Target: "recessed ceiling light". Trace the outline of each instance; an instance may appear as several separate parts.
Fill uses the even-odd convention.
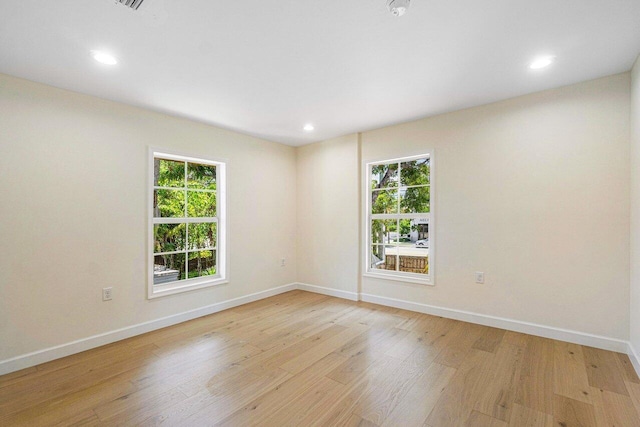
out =
[[[313,131],[315,129],[314,125],[309,123],[310,124],[306,124],[303,129],[305,130],[303,131],[309,132]]]
[[[544,68],[552,64],[555,58],[555,57],[551,56],[547,56],[545,57],[541,57],[534,60],[529,66],[530,69],[539,69]]]
[[[107,53],[101,51],[97,51],[93,50],[95,51],[91,51],[91,54],[95,60],[103,64],[108,65],[115,65],[118,63],[117,59],[113,56]]]

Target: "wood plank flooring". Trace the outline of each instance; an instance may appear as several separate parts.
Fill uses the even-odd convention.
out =
[[[583,426],[640,426],[640,384],[627,355],[366,303],[357,303],[300,291],[290,292],[0,377],[0,426],[113,426],[117,425],[170,426],[414,426],[422,427],[471,426],[560,427]]]

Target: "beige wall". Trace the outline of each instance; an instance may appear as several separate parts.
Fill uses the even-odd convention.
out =
[[[631,258],[631,297],[630,336],[632,345],[636,353],[640,354],[640,58],[639,56],[631,73],[632,84],[631,95]]]
[[[295,282],[296,161],[294,148],[261,140],[201,124],[0,75],[0,234],[0,360],[182,312],[289,283]],[[148,145],[228,160],[228,196],[230,284],[151,300],[146,300],[147,172]],[[114,288],[113,302],[101,302],[101,288],[109,286]],[[280,267],[280,257],[287,257],[287,267]]]
[[[638,65],[633,78],[634,145],[629,151],[630,77],[628,73],[294,149],[208,126],[0,75],[0,219],[0,361],[31,352],[297,281],[347,292],[358,292],[473,312],[622,339],[629,339],[630,201],[640,204],[640,169],[633,162],[630,198],[630,154],[640,160],[638,121]],[[147,149],[149,145],[228,160],[230,284],[152,300],[145,299]],[[360,277],[360,177],[362,162],[422,153],[427,148],[435,149],[438,199],[434,202],[437,225],[436,286],[432,287]],[[640,345],[640,285],[634,273],[631,334],[637,349]],[[101,302],[101,287],[114,286],[114,301]],[[474,271],[485,271],[485,285],[474,284]],[[279,267],[282,256],[287,259],[287,267]]]
[[[628,299],[629,291],[629,73],[534,94],[484,106],[364,133],[362,137],[362,161],[417,154],[427,148],[435,149],[437,198],[435,202],[436,236],[436,287],[429,287],[365,278],[362,287],[364,293],[401,299],[627,340],[629,327]],[[474,284],[474,271],[485,272],[485,285]]]
[[[629,333],[629,117],[630,75],[626,73],[597,80],[517,98],[493,104],[363,133],[360,146],[362,162],[419,154],[428,149],[435,149],[437,197],[435,204],[436,234],[435,287],[363,277],[361,287],[363,293],[517,320],[626,340]],[[325,260],[335,271],[324,273],[316,270],[305,276],[304,281],[343,289],[354,272],[350,261],[342,262],[322,246],[308,245],[305,249],[304,259]],[[306,241],[340,239],[343,252],[354,253],[359,242],[345,238],[326,223],[305,236]],[[332,145],[318,144],[301,149],[328,164],[336,149]],[[358,149],[351,144],[349,153],[341,153],[334,170],[342,175],[344,183],[356,178],[341,159],[355,157]],[[340,212],[356,212],[360,198],[324,199]],[[334,175],[329,182],[316,181],[312,192],[323,195],[333,191],[340,177]],[[299,168],[299,197],[312,187],[304,184],[305,169]],[[485,285],[474,284],[474,271],[485,272]],[[325,218],[330,216],[331,207],[323,206]],[[341,224],[353,223],[344,217]]]
[[[298,282],[356,293],[359,273],[359,237],[358,202],[359,186],[358,163],[358,135],[349,135],[320,143],[299,147],[297,152],[298,216],[297,250],[298,258]]]
[[[435,207],[436,229],[436,287],[426,287],[364,278],[362,292],[624,339],[629,335],[627,307],[629,271],[628,156],[629,74],[615,76],[370,132],[363,133],[362,161],[416,154],[427,148],[435,148],[437,182]],[[485,272],[485,285],[474,284],[474,271]]]

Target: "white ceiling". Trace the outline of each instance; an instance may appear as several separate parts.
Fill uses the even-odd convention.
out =
[[[297,145],[469,107],[629,70],[640,50],[640,0],[413,0],[408,14],[398,19],[386,10],[386,0],[145,0],[137,13],[111,0],[0,0],[0,72],[71,90],[189,118],[274,141]],[[96,63],[88,53],[95,48],[110,51],[121,61],[112,68]],[[557,60],[549,69],[528,70],[529,61],[541,54],[557,55]],[[317,131],[306,134],[301,127],[311,121]]]

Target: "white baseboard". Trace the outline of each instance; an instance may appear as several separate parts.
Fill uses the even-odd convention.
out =
[[[635,369],[636,373],[640,376],[640,356],[638,352],[636,351],[631,342],[628,343],[628,348],[627,353]]]
[[[361,300],[367,302],[428,314],[498,328],[558,340],[627,354],[631,345],[628,341],[559,328],[547,326],[510,319],[481,314],[460,310],[445,308],[407,301],[367,294],[360,294]],[[638,365],[634,365],[639,373]]]
[[[297,283],[299,290],[302,290],[331,296],[349,300],[354,301],[359,301],[359,294],[355,292],[351,292],[330,288],[302,283]]]
[[[640,375],[640,356],[630,342],[622,340],[580,332],[460,310],[446,308],[368,294],[361,294],[302,283],[292,283],[286,285],[210,305],[185,312],[82,339],[61,345],[0,361],[0,376],[9,373],[121,340],[245,304],[297,289],[336,297],[353,301],[361,300],[367,302],[433,315],[539,336],[628,354],[638,374]]]
[[[0,375],[2,375],[84,351],[138,335],[218,312],[286,292],[298,289],[298,283],[293,283],[217,303],[185,312],[111,331],[79,340],[0,361]]]

